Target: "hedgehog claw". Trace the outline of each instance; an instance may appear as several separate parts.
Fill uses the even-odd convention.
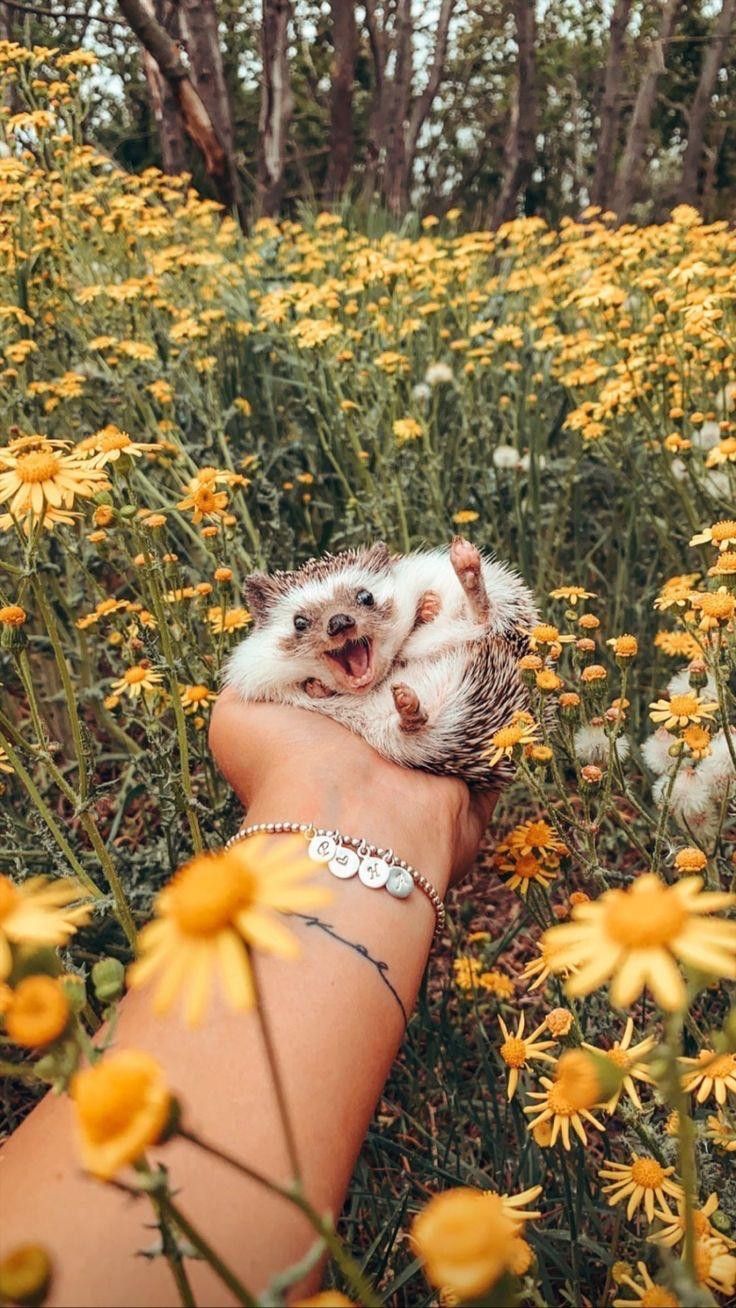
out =
[[[336,692],[328,688],[317,678],[309,678],[303,685],[303,689],[310,699],[323,699],[333,697]]]
[[[489,603],[482,572],[482,561],[480,553],[476,546],[462,537],[454,537],[450,551],[452,565],[467,597],[474,615],[477,619],[482,620],[488,616]]]
[[[417,694],[409,687],[403,683],[398,683],[391,688],[394,701],[400,720],[400,729],[405,732],[412,733],[419,731],[427,723],[427,714],[423,711]]]

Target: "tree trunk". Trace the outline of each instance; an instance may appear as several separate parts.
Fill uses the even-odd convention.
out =
[[[163,77],[155,60],[146,48],[142,46],[142,61],[160,144],[163,171],[170,174],[179,174],[187,170],[185,133],[179,106],[170,83]],[[164,0],[144,0],[144,5],[174,40],[178,39],[179,32],[178,15]]]
[[[262,78],[259,123],[258,211],[267,216],[275,216],[279,211],[283,194],[287,135],[293,104],[289,79],[288,36],[292,10],[291,0],[263,0],[261,39],[262,59]]]
[[[408,195],[407,146],[406,135],[410,107],[413,70],[413,29],[412,0],[398,0],[396,18],[395,67],[384,125],[386,135],[385,148],[386,156],[384,186],[385,199],[390,213],[399,216],[408,208]]]
[[[535,47],[536,33],[535,0],[515,0],[513,5],[518,49],[517,86],[504,151],[504,164],[501,188],[493,210],[492,223],[494,229],[515,217],[519,198],[526,188],[532,176],[536,154],[537,105]]]
[[[222,203],[229,208],[232,202],[227,156],[209,114],[190,77],[174,41],[146,8],[143,0],[118,0],[118,6],[134,33],[156,63],[162,75],[170,86],[181,112],[184,129],[203,157],[207,173],[213,180]]]
[[[406,163],[408,176],[411,177],[417,151],[419,136],[437,95],[445,70],[450,24],[457,0],[442,0],[437,26],[433,56],[426,84],[419,96],[417,96],[412,107],[406,138]]]
[[[718,72],[723,63],[736,12],[736,0],[724,0],[710,41],[706,46],[698,84],[688,117],[688,138],[683,160],[682,174],[677,197],[679,203],[696,204],[699,191],[699,178],[703,157],[706,124]]]
[[[182,34],[189,58],[192,80],[197,92],[206,108],[226,156],[226,169],[230,206],[237,210],[241,223],[245,224],[245,209],[234,154],[233,126],[229,96],[224,74],[218,27],[218,20],[214,0],[175,0],[181,19]]]
[[[381,151],[385,142],[384,122],[386,115],[387,82],[386,69],[390,45],[385,27],[379,25],[375,0],[365,0],[365,21],[373,63],[373,91],[369,115],[368,136],[360,203],[367,206],[373,198],[381,161]]]
[[[626,33],[633,0],[615,0],[610,29],[610,38],[600,115],[600,125],[595,172],[591,190],[591,203],[604,208],[608,206],[614,173],[617,142],[620,120],[621,98]]]
[[[652,46],[638,91],[623,153],[616,175],[612,204],[613,209],[622,221],[628,216],[637,191],[646,152],[659,77],[665,71],[665,57],[682,0],[665,0],[659,34]]]
[[[329,159],[325,188],[325,199],[333,203],[341,197],[349,182],[354,161],[353,93],[357,44],[357,33],[354,0],[331,0],[332,30],[334,52],[333,57],[330,109]]]

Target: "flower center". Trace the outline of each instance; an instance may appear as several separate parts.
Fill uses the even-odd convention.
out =
[[[508,726],[498,730],[493,737],[493,744],[502,749],[517,744],[521,739],[523,732],[521,726]]]
[[[540,873],[541,869],[539,862],[533,854],[526,854],[516,859],[513,868],[514,874],[525,879],[532,879]]]
[[[665,1179],[665,1171],[656,1160],[647,1158],[636,1159],[631,1168],[631,1177],[635,1184],[648,1189],[656,1189],[660,1187]]]
[[[8,877],[0,874],[0,923],[9,915],[16,903],[19,896],[16,888]]]
[[[549,1107],[554,1114],[560,1116],[572,1116],[577,1111],[566,1093],[559,1082],[552,1085],[548,1092],[547,1102]]]
[[[26,483],[38,483],[54,479],[60,470],[60,461],[53,453],[41,450],[32,452],[22,456],[17,460],[15,471],[20,481]]]
[[[628,1069],[630,1063],[630,1059],[627,1052],[617,1047],[606,1051],[606,1056],[617,1068]]]
[[[719,1056],[715,1056],[712,1051],[702,1050],[699,1054],[699,1062],[703,1065],[702,1074],[710,1078],[719,1079],[725,1079],[736,1074],[736,1055],[728,1053]]]
[[[166,893],[169,909],[180,930],[186,934],[201,937],[216,935],[232,923],[234,916],[252,901],[255,886],[252,876],[242,864],[216,855],[204,855],[194,859],[182,869]]]
[[[670,700],[670,709],[672,714],[678,716],[689,716],[697,712],[699,707],[699,702],[697,697],[691,692],[672,696]]]
[[[500,1050],[501,1056],[506,1064],[510,1067],[517,1068],[523,1067],[526,1061],[527,1054],[525,1041],[517,1037],[511,1037],[501,1045]]]
[[[524,834],[524,843],[530,846],[542,848],[549,843],[552,832],[548,824],[543,820],[529,823]]]
[[[128,685],[136,685],[140,681],[144,681],[148,675],[148,668],[141,667],[139,662],[135,667],[124,668],[123,676],[123,680],[127,681]]]
[[[189,687],[188,692],[188,697],[191,702],[200,702],[207,699],[209,694],[208,688],[202,684]]]
[[[130,436],[127,433],[120,431],[108,433],[99,439],[99,451],[108,452],[119,449],[123,449],[132,444]]]
[[[194,500],[197,508],[202,511],[206,512],[216,508],[218,503],[217,496],[210,485],[204,485],[194,493]]]
[[[655,883],[651,887],[636,894],[619,891],[613,891],[605,910],[605,924],[609,935],[616,943],[631,948],[650,948],[668,944],[677,937],[686,919],[686,912],[679,900],[664,887]]]
[[[711,539],[718,542],[736,537],[736,520],[723,520],[713,525],[711,532]]]

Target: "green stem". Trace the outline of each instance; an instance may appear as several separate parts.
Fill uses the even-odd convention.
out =
[[[284,1088],[278,1064],[277,1054],[259,985],[256,969],[251,962],[251,969],[256,1002],[256,1008],[267,1059],[272,1079],[289,1161],[294,1181],[297,1185],[301,1185],[301,1171],[296,1140],[291,1121]]]
[[[0,744],[7,754],[9,761],[25,788],[32,802],[45,822],[65,858],[88,893],[96,899],[104,898],[103,893],[91,878],[77,858],[60,829],[34,782],[7,738],[4,734],[0,733]]]
[[[179,1134],[206,1152],[231,1166],[243,1175],[294,1205],[301,1211],[324,1241],[336,1264],[340,1269],[362,1308],[381,1308],[381,1302],[357,1263],[346,1250],[335,1229],[331,1219],[320,1214],[314,1209],[298,1185],[286,1186],[272,1180],[226,1152],[207,1142],[185,1129],[180,1129]]]
[[[167,1195],[162,1195],[159,1200],[162,1211],[172,1220],[186,1238],[208,1263],[231,1292],[238,1303],[248,1308],[258,1308],[258,1301],[227,1266],[207,1242],[191,1224]]]
[[[45,596],[43,586],[35,575],[32,581],[33,593],[43,618],[52,646],[68,710],[79,776],[79,793],[81,802],[86,802],[89,784],[80,721],[76,701],[76,696],[72,685],[66,660],[59,636],[55,615]]]

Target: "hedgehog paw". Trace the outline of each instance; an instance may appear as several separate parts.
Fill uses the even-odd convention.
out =
[[[317,678],[310,678],[303,683],[303,689],[310,699],[325,699],[333,696],[336,692],[328,688]]]
[[[476,546],[462,537],[454,537],[450,551],[452,565],[477,618],[483,618],[487,616],[489,604],[482,573],[482,562],[480,553]]]
[[[430,590],[424,593],[420,600],[417,611],[415,622],[415,626],[423,625],[435,620],[441,611],[441,599],[438,593]]]
[[[418,696],[410,687],[403,683],[398,683],[391,688],[395,705],[399,715],[401,731],[412,733],[419,731],[427,723],[427,715],[422,709]]]

